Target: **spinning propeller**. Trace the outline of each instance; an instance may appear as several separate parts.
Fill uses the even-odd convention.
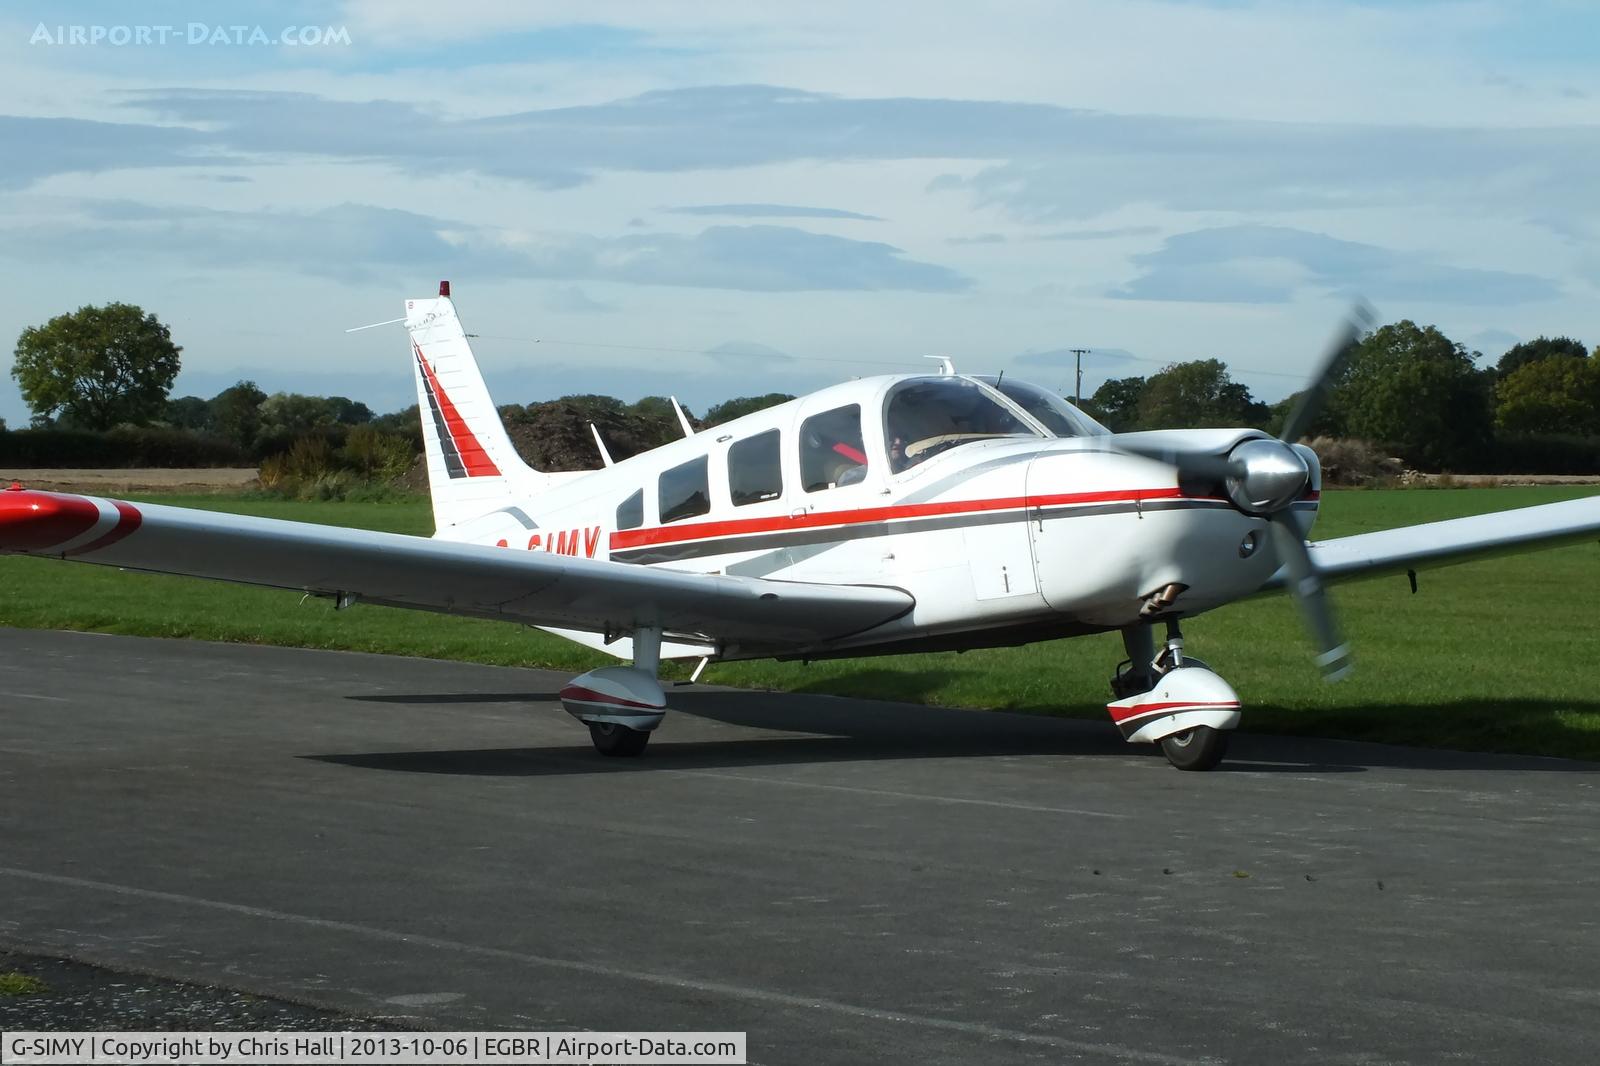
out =
[[[1115,448],[1176,466],[1181,480],[1220,482],[1231,501],[1243,511],[1267,519],[1279,558],[1288,570],[1289,587],[1318,651],[1317,662],[1328,680],[1341,679],[1350,669],[1349,646],[1342,641],[1323,584],[1300,528],[1292,519],[1292,505],[1309,485],[1310,469],[1292,445],[1309,429],[1325,405],[1335,379],[1376,318],[1370,308],[1358,302],[1328,346],[1310,386],[1301,393],[1276,440],[1257,438],[1241,442],[1225,455],[1187,452],[1129,441],[1116,441]]]

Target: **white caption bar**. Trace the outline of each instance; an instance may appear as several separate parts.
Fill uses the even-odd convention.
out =
[[[170,1064],[231,1063],[300,1064],[357,1063],[414,1064],[585,1064],[597,1062],[628,1064],[746,1064],[746,1032],[468,1032],[446,1033],[390,1032],[72,1032],[0,1032],[0,1063]]]

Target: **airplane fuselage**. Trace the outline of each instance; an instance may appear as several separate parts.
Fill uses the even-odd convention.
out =
[[[901,618],[806,649],[785,651],[786,658],[1018,643],[1124,627],[1158,615],[1192,615],[1256,592],[1280,565],[1261,518],[1243,513],[1216,487],[1179,486],[1167,464],[1108,449],[1106,436],[1016,435],[956,442],[918,462],[899,455],[875,416],[895,387],[917,379],[890,377],[854,381],[709,429],[596,471],[573,475],[526,501],[437,534],[449,539],[697,572],[805,582],[891,585],[912,593],[916,605]],[[836,482],[807,467],[819,417],[855,408],[865,413],[866,431],[844,448],[851,464]],[[676,653],[732,658],[771,655],[772,649],[729,641],[704,647],[687,638]],[[1175,431],[1173,443],[1226,450],[1253,430]],[[1317,506],[1316,482],[1295,508],[1300,525],[1308,527]],[[1152,612],[1150,599],[1173,589],[1171,602]],[[752,472],[750,453],[763,451]]]

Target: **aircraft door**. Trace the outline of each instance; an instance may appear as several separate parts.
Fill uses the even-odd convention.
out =
[[[1029,462],[1025,477],[1026,523],[1034,569],[1040,596],[1049,607],[1058,610],[1064,609],[1062,603],[1052,601],[1052,591],[1059,602],[1061,591],[1073,586],[1072,570],[1082,564],[1074,555],[1074,546],[1068,543],[1070,522],[1049,518],[1045,509],[1048,497],[1063,493],[1063,476],[1071,473],[1069,462],[1059,454],[1043,453]]]

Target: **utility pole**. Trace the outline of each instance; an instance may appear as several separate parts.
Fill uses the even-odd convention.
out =
[[[1082,377],[1081,356],[1088,353],[1092,350],[1085,348],[1071,348],[1070,350],[1075,356],[1076,374],[1075,397],[1075,406],[1081,407],[1081,391]]]

